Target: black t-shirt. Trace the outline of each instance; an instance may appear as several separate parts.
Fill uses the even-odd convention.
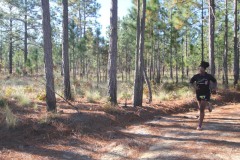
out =
[[[218,82],[216,80],[211,74],[206,73],[204,74],[197,74],[192,77],[190,81],[191,84],[192,82],[192,85],[195,81],[198,88],[199,89],[195,92],[200,93],[206,93],[210,92],[210,81],[214,82],[214,83]]]

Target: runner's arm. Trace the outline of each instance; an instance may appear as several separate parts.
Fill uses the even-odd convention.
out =
[[[214,78],[211,74],[210,76],[210,81],[213,82],[211,86],[211,90],[213,94],[216,94],[217,86],[217,82],[216,78]]]
[[[199,89],[198,88],[195,82],[196,82],[196,75],[194,75],[191,79],[189,85],[190,83],[190,85],[195,91]]]

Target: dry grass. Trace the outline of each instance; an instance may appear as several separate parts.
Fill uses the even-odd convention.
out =
[[[8,128],[14,128],[17,124],[17,118],[13,113],[11,109],[10,109],[8,105],[6,105],[3,111],[6,121],[5,121]]]
[[[119,112],[119,109],[117,108],[118,106],[117,105],[113,105],[109,102],[108,102],[104,104],[103,107],[103,111],[107,113],[115,113]]]

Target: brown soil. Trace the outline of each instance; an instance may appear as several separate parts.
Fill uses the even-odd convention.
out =
[[[240,107],[237,103],[240,103],[240,93],[228,91],[221,92],[213,98],[213,103],[215,107],[213,114],[206,114],[206,125],[204,125],[205,130],[200,132],[196,131],[197,121],[195,117],[197,105],[193,98],[189,98],[182,100],[162,102],[160,103],[144,104],[144,107],[140,107],[134,108],[130,106],[125,107],[120,104],[118,108],[108,113],[104,112],[103,104],[94,104],[88,103],[82,99],[72,102],[80,111],[79,113],[63,101],[59,100],[58,107],[58,114],[46,114],[45,103],[37,102],[39,106],[37,110],[16,105],[15,101],[10,101],[9,105],[18,120],[16,128],[7,128],[5,124],[1,122],[0,135],[0,159],[21,159],[28,160],[57,159],[142,159],[240,159],[240,143],[239,139],[240,135],[240,120],[238,115]]]

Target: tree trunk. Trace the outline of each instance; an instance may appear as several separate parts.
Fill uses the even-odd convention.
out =
[[[175,67],[176,75],[176,83],[177,85],[179,81],[178,72],[178,63],[176,58],[176,69]],[[176,52],[175,55],[176,57],[178,53],[177,52],[177,47],[176,45],[175,52]]]
[[[83,37],[86,37],[86,0],[83,0],[83,7],[84,5],[83,10]]]
[[[28,32],[27,25],[28,27],[27,18],[27,0],[25,0],[25,8],[24,23],[24,63],[26,64],[27,63],[28,53]]]
[[[70,100],[72,98],[71,94],[70,81],[69,64],[69,54],[68,49],[69,45],[68,38],[68,0],[62,0],[63,10],[63,34],[62,51],[62,60],[63,66],[64,84],[64,97],[68,100]]]
[[[143,56],[144,48],[144,40],[145,26],[146,8],[146,0],[143,0],[142,7],[142,16],[140,21],[139,19],[137,24],[138,32],[140,33],[137,36],[139,35],[139,45],[136,45],[139,47],[139,51],[137,52],[139,53],[138,60],[138,72],[135,76],[134,93],[134,102],[133,106],[135,107],[138,106],[142,106],[143,94],[143,82],[144,64],[144,60]],[[138,18],[140,18],[140,1],[138,0]],[[136,80],[137,78],[137,82],[136,84]],[[141,21],[141,25],[140,23]]]
[[[204,11],[203,4],[203,0],[202,1],[202,19],[201,32],[201,39],[202,43],[201,41],[202,45],[201,43],[202,50],[202,54],[201,52],[202,57],[202,61],[204,61],[204,25],[203,27],[204,23],[204,14],[203,16]]]
[[[152,101],[152,94],[151,85],[149,79],[148,79],[145,67],[144,66],[143,72],[144,78],[148,88],[148,96],[149,100],[148,98],[149,101],[147,102],[151,103]]]
[[[159,41],[161,40],[158,40],[157,56],[157,69],[156,67],[157,71],[156,83],[160,84],[158,83],[160,83],[161,75],[161,57],[160,46],[159,42],[160,43]]]
[[[140,0],[138,0],[137,3],[137,26],[136,45],[135,62],[135,69],[134,86],[134,90],[133,101],[133,105],[134,107],[139,106],[141,106],[142,98],[139,96],[141,96],[140,91],[141,93],[140,86],[140,82],[142,79],[142,77],[140,81],[139,77],[140,79],[139,66],[139,50],[140,34]]]
[[[188,37],[186,32],[186,59],[188,59]],[[189,77],[189,66],[188,65],[190,64],[187,64],[186,71],[186,76]]]
[[[214,38],[215,34],[214,36],[215,30],[215,0],[209,0],[209,58],[210,68],[210,72],[214,77],[215,75],[215,64],[214,60],[215,62],[214,53]]]
[[[173,28],[172,30],[173,26],[172,21],[171,23],[171,29],[170,33],[171,31],[170,36],[170,78],[173,79],[173,66],[172,62],[173,56],[172,46],[173,40],[172,34]],[[171,10],[171,22],[172,20],[172,8]]]
[[[100,62],[99,53],[100,55],[99,50],[99,43],[97,39],[97,89],[99,86],[100,78],[99,73],[100,75]]]
[[[3,61],[3,42],[1,40],[0,53],[0,74],[2,71],[2,69],[3,65],[2,67]],[[2,34],[1,37],[0,38],[2,38]]]
[[[226,6],[225,10],[226,14],[225,12],[225,30],[224,45],[225,49],[224,50],[223,61],[224,79],[224,84],[226,89],[228,86],[228,7],[227,9],[228,5],[227,6],[228,1],[226,0],[225,1],[225,8]]]
[[[13,57],[13,40],[12,35],[13,37],[12,29],[12,25],[13,27],[12,22],[12,18],[10,18],[10,35],[9,39],[10,37],[9,46],[9,74],[12,74],[12,66],[13,64],[12,65]]]
[[[51,31],[50,19],[49,0],[41,0],[42,6],[42,18],[43,32],[44,50],[44,59],[45,65],[46,83],[46,94],[47,110],[50,111],[56,111],[56,100],[54,88],[54,82],[53,69],[52,50]]]
[[[117,32],[118,13],[118,0],[111,0],[111,8],[110,27],[110,38],[109,49],[108,68],[108,95],[110,99],[110,102],[115,105],[117,104],[117,50],[117,39],[118,41]]]
[[[148,88],[150,96],[149,94],[149,104],[152,101],[151,88],[149,80],[147,76],[146,69],[144,63],[144,55],[143,57],[144,52],[144,48],[145,34],[145,26],[146,10],[146,0],[143,0],[142,9],[141,25],[140,34],[140,43],[139,48],[140,46],[139,51],[139,67],[140,77],[143,77],[144,75],[144,78],[147,83]],[[140,84],[141,94],[140,96],[143,97],[143,79]],[[142,101],[141,104],[140,106],[142,106]]]
[[[238,12],[237,14],[237,9],[238,1],[236,0],[234,0],[234,72],[233,70],[234,74],[234,85],[235,87],[237,83],[238,85],[239,73],[239,55],[238,40],[237,34],[238,30],[237,16]]]
[[[184,65],[184,41],[182,41],[182,61],[181,66],[182,72],[182,76],[181,77],[183,83],[184,80],[185,73],[184,70],[185,70]]]

